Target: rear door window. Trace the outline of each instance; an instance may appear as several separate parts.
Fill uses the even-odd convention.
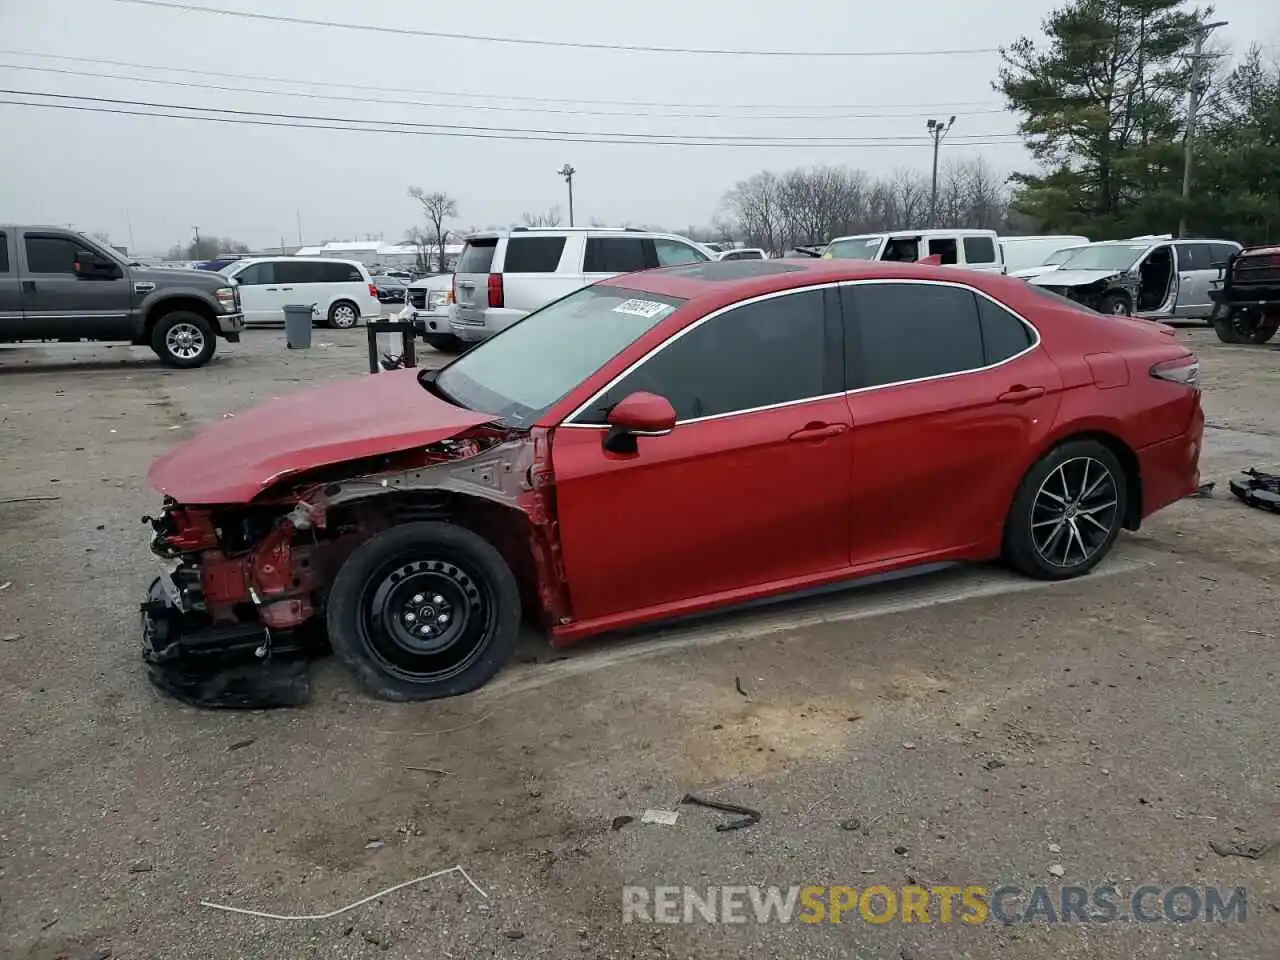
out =
[[[637,237],[593,237],[586,240],[583,273],[623,274],[645,270],[652,265],[647,255],[645,238]]]
[[[489,273],[498,242],[497,238],[482,238],[467,242],[457,264],[456,272],[464,274],[485,274]]]
[[[1178,265],[1179,270],[1193,271],[1208,270],[1212,269],[1213,256],[1209,244],[1205,243],[1187,243],[1177,245]]]
[[[0,273],[6,273],[10,272],[7,234],[3,231],[0,231]]]
[[[928,241],[928,251],[927,256],[939,256],[941,265],[953,265],[958,263],[958,240],[954,237],[930,237]]]
[[[580,422],[603,423],[613,405],[635,391],[648,391],[665,397],[673,404],[679,422],[767,407],[842,392],[843,386],[838,343],[829,349],[823,290],[803,290],[742,305],[704,322],[661,349],[601,397]]]
[[[325,282],[325,264],[312,261],[298,261],[283,260],[274,262],[274,272],[275,282],[282,284],[295,284],[299,285]]]
[[[508,239],[503,267],[503,273],[554,273],[558,268],[566,241],[565,236],[533,236],[521,237],[513,236]]]
[[[992,238],[985,236],[968,236],[963,238],[963,246],[965,263],[971,265],[985,265],[997,263],[996,246]]]
[[[907,282],[855,284],[840,288],[848,322],[845,339],[847,375],[851,388],[864,388],[906,382],[977,369],[986,365],[978,307],[972,290],[958,286]]]

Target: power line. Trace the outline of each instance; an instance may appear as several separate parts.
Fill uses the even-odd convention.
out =
[[[724,142],[729,143],[748,142],[765,146],[805,145],[823,143],[835,145],[849,145],[874,141],[881,145],[894,142],[916,143],[924,139],[918,135],[887,135],[868,137],[773,137],[726,135],[694,135],[565,130],[559,129],[492,127],[462,124],[447,124],[392,120],[365,120],[361,118],[308,114],[296,114],[137,100],[54,93],[30,90],[0,88],[0,94],[15,96],[37,96],[61,101],[74,100],[88,103],[147,108],[159,110],[182,110],[260,118],[347,124],[378,124],[430,131],[461,131],[520,136],[535,135],[542,137],[572,137],[581,136],[601,138],[606,142],[631,143],[661,142],[667,144],[677,144],[690,140],[706,143]],[[979,137],[994,137],[1019,136],[1015,134],[984,133],[971,135]]]
[[[927,50],[804,51],[767,49],[738,50],[723,48],[692,48],[508,37],[492,35],[467,34],[269,14],[254,11],[230,10],[200,5],[171,3],[160,0],[113,0],[117,2],[181,12],[213,14],[285,24],[315,26],[394,35],[524,46],[579,49],[617,52],[683,54],[718,56],[740,56],[808,58],[872,58],[926,56],[962,56],[983,55],[1000,52],[998,47]]]
[[[745,116],[736,114],[640,112],[626,111],[598,111],[543,107],[506,106],[491,104],[459,104],[393,99],[364,96],[352,96],[222,85],[203,82],[135,76],[6,63],[0,63],[0,68],[59,75],[115,80],[229,92],[367,104],[371,103],[440,109],[543,113],[560,115],[634,118],[755,120],[771,121],[868,119],[918,119],[919,113],[898,114],[874,113],[868,114],[850,113],[828,114],[758,115]],[[961,116],[1005,114],[1004,108],[957,112]]]
[[[565,143],[586,143],[639,146],[725,147],[771,148],[775,147],[834,148],[843,150],[928,145],[923,139],[918,143],[884,142],[830,143],[824,142],[806,143],[713,141],[623,140],[594,137],[524,136],[515,133],[497,134],[409,129],[386,126],[353,126],[341,124],[295,122],[290,120],[270,120],[241,116],[211,116],[194,113],[174,113],[101,106],[86,104],[50,103],[26,100],[0,99],[0,105],[20,106],[41,109],[54,109],[93,113],[149,117],[256,126],[300,129],[486,140]],[[971,140],[958,145],[971,146],[1006,145],[1009,140]],[[203,110],[208,108],[184,108],[178,109]],[[7,92],[0,89],[0,96]]]
[[[371,85],[311,79],[284,78],[266,75],[246,74],[151,65],[101,58],[59,55],[26,51],[0,49],[0,55],[93,64],[239,80],[378,92],[525,102],[671,108],[676,109],[779,110],[792,108],[796,103],[748,104],[701,103],[541,97],[510,93],[492,94]],[[942,103],[809,104],[813,109],[834,110],[883,108],[926,110],[936,112],[948,112],[948,107],[989,105],[991,100],[978,101],[950,101]],[[1059,98],[1042,98],[1047,102],[1057,102]]]

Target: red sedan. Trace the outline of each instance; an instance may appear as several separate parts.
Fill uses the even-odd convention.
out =
[[[227,690],[225,677],[317,649],[325,639],[373,694],[392,699],[428,699],[465,693],[486,683],[512,655],[523,614],[560,646],[597,633],[925,565],[1000,558],[1027,576],[1056,580],[1085,574],[1107,554],[1121,530],[1196,490],[1203,424],[1196,359],[1159,324],[1101,315],[1013,278],[920,265],[807,260],[694,263],[610,279],[554,302],[437,371],[381,373],[296,394],[218,423],[154,463],[149,480],[166,495],[152,547],[176,567],[153,585],[144,608],[144,650],[156,677],[200,676],[199,689]]]

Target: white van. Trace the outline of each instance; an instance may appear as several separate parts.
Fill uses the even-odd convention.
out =
[[[821,256],[827,259],[852,259],[903,262],[917,262],[932,256],[939,256],[941,264],[988,272],[1003,273],[1005,269],[995,230],[929,229],[887,232],[839,237],[829,243]]]
[[[372,320],[382,316],[376,288],[366,268],[358,261],[305,257],[276,257],[239,260],[222,268],[221,273],[237,281],[247,325],[283,322],[283,307],[287,304],[314,304],[317,316],[323,325],[344,329],[356,326],[361,319]]]
[[[1043,266],[1053,266],[1048,261],[1054,254],[1069,248],[1087,245],[1091,242],[1088,237],[1076,235],[1045,235],[1041,236],[1007,236],[998,238],[1007,273],[1013,273]]]

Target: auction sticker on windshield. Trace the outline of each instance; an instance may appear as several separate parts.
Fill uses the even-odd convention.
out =
[[[670,304],[640,299],[629,299],[613,308],[613,312],[621,313],[651,319],[674,309]]]

